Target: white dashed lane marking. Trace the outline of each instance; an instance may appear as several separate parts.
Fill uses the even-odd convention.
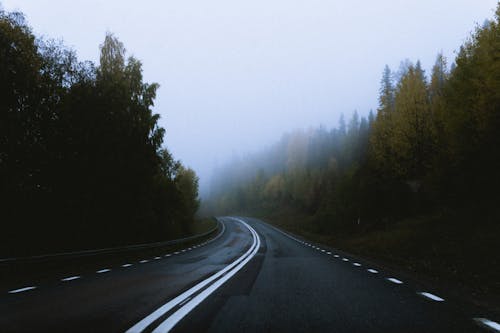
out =
[[[500,332],[500,323],[490,320],[486,318],[472,318],[476,323],[481,326],[488,329],[493,332]],[[443,302],[445,300],[438,296],[431,293],[425,292],[417,292],[417,294],[433,301],[439,302]],[[331,255],[332,253],[319,248],[311,244],[304,241],[300,241],[284,233],[289,237],[296,240],[304,245],[308,246],[314,249],[320,250],[327,253],[327,254]],[[395,284],[403,284],[403,281],[400,280],[392,277],[385,279]],[[371,268],[366,271],[373,274],[378,274],[379,272],[378,270]],[[362,266],[360,263],[354,262],[353,265],[358,267]],[[343,257],[342,260],[347,262],[350,259]],[[333,254],[336,259],[341,257],[337,254]]]
[[[11,290],[7,293],[13,294],[27,291],[32,290],[37,288],[34,286],[28,286],[30,287],[26,287],[13,290]]]
[[[474,322],[475,321],[479,324],[496,332],[500,332],[500,324],[486,318],[474,318]]]
[[[440,302],[444,301],[444,299],[436,295],[426,292],[420,292],[416,293],[426,298],[431,299],[431,300]]]
[[[15,294],[37,289],[37,286],[28,286],[22,288],[14,289],[7,292],[11,294]],[[205,245],[210,242],[204,242],[190,247],[181,251],[178,251],[172,254],[179,254],[182,252],[186,252]],[[71,276],[60,279],[60,281],[65,282],[81,279],[81,276],[75,276]],[[110,272],[111,270],[110,268],[101,269],[96,271],[97,274],[100,274]],[[126,268],[134,265],[130,263],[126,263],[121,265],[121,267]],[[151,260],[140,260],[139,263],[146,263]],[[158,260],[163,259],[159,256],[155,257],[154,256],[154,260]],[[163,256],[167,257],[173,256],[169,253]]]
[[[81,278],[80,276],[72,276],[68,277],[61,279],[61,281],[65,282],[75,280]]]
[[[403,284],[403,282],[395,278],[390,277],[392,278],[387,278],[387,280],[393,283],[398,284]]]

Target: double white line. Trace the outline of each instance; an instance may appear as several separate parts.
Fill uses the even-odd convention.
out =
[[[152,332],[159,333],[169,332],[175,325],[199,304],[228,280],[249,262],[253,258],[260,248],[260,239],[256,231],[246,223],[240,219],[232,218],[241,223],[251,232],[253,239],[252,244],[248,251],[223,269],[209,277],[165,304],[127,330],[126,333],[137,333],[142,332],[148,328],[156,321],[173,309],[177,307],[174,312],[168,315]]]

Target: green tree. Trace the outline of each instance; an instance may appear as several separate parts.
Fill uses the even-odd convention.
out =
[[[390,142],[393,155],[394,171],[401,175],[405,179],[410,180],[421,181],[430,167],[430,162],[434,147],[433,126],[425,76],[419,61],[415,66],[410,66],[407,73],[403,76],[398,84],[395,97],[395,111],[393,119],[394,133],[390,138]]]
[[[393,134],[393,117],[395,106],[395,90],[393,82],[393,75],[389,67],[386,65],[384,69],[381,81],[381,86],[379,92],[379,106],[377,110],[376,119],[373,125],[373,130],[371,138],[371,144],[372,148],[371,152],[374,160],[379,166],[382,169],[389,169],[388,165],[391,163],[392,153],[389,143],[390,139]]]

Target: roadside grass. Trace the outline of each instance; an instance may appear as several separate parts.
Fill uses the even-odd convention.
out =
[[[487,306],[500,314],[500,225],[493,220],[474,224],[464,216],[453,218],[437,215],[429,215],[402,220],[380,229],[346,233],[338,232],[321,233],[313,230],[307,224],[313,222],[307,217],[300,218],[287,216],[273,216],[267,220],[276,225],[307,238],[369,259],[391,269],[400,270],[441,289],[445,289],[448,294],[467,299],[477,304]]]
[[[197,219],[192,223],[190,225],[190,230],[193,235],[197,234],[201,234],[209,231],[214,228],[217,224],[217,220],[213,217],[209,217],[211,218],[203,218]]]

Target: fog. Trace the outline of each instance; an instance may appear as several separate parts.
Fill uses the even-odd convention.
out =
[[[401,61],[407,58],[413,61],[420,59],[425,69],[430,70],[439,51],[452,61],[456,51],[476,25],[491,17],[497,0],[391,1],[231,1],[116,1],[8,0],[1,3],[6,10],[19,10],[25,13],[35,32],[51,38],[59,38],[76,50],[80,59],[98,62],[99,46],[108,30],[113,32],[124,44],[128,51],[142,61],[146,81],[160,83],[155,109],[162,117],[160,123],[166,130],[165,144],[174,155],[196,171],[200,178],[201,192],[206,193],[213,167],[237,155],[241,155],[277,141],[285,131],[321,125],[335,126],[341,113],[349,114],[356,109],[362,116],[376,109],[379,83],[384,65],[397,69]]]

